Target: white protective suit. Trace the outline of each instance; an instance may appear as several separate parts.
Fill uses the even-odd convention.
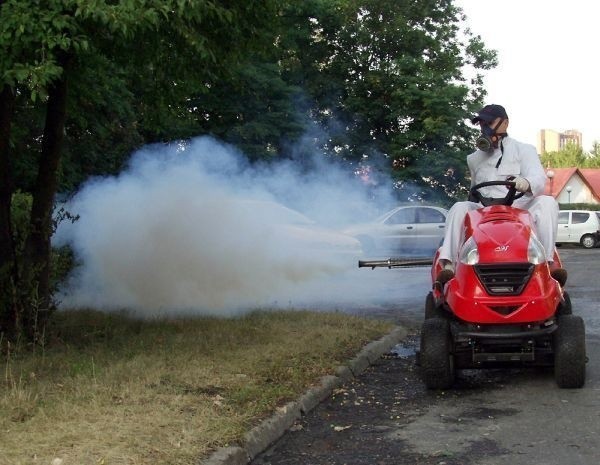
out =
[[[505,181],[510,176],[526,178],[529,183],[531,192],[526,193],[523,197],[514,201],[513,206],[528,210],[533,218],[535,225],[536,235],[544,247],[547,261],[553,261],[559,206],[553,196],[543,195],[546,181],[546,175],[534,146],[520,142],[509,137],[504,137],[500,146],[492,154],[478,150],[467,157],[467,161],[471,176],[471,186],[484,182],[493,181]],[[462,227],[466,212],[483,207],[480,203],[466,201],[456,203],[449,211],[446,221],[445,235],[439,258],[449,260],[456,263],[462,238]],[[506,186],[490,186],[479,190],[484,197],[501,198],[506,196],[507,190]]]

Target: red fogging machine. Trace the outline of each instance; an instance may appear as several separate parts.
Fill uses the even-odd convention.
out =
[[[533,220],[528,211],[513,207],[513,201],[524,194],[517,192],[513,181],[492,181],[471,187],[471,196],[482,204],[482,208],[469,212],[464,221],[464,237],[453,274],[442,282],[439,250],[431,260],[413,260],[395,259],[359,261],[358,267],[377,267],[398,268],[420,266],[431,266],[432,288],[426,297],[418,358],[424,383],[429,389],[448,389],[454,384],[457,370],[515,365],[553,367],[556,382],[560,388],[581,388],[585,382],[587,360],[584,321],[580,316],[573,314],[569,293],[563,289],[567,278],[554,273],[547,261],[544,248],[536,237]],[[498,199],[482,197],[478,189],[493,185],[505,185],[508,189],[507,197]],[[553,266],[563,271],[560,258],[555,248]]]

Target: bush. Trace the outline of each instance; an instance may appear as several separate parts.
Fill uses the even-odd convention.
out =
[[[29,233],[29,227],[30,215],[32,204],[32,195],[29,193],[25,193],[18,191],[13,194],[11,208],[11,216],[13,237],[15,241],[15,253],[19,262],[22,256],[27,238]]]
[[[30,216],[33,199],[31,194],[17,191],[13,195],[11,205],[11,226],[13,238],[14,258],[14,263],[8,262],[0,270],[0,343],[3,333],[10,339],[16,339],[22,334],[26,335],[27,339],[33,341],[39,341],[44,333],[45,324],[52,313],[56,304],[53,300],[53,295],[56,291],[61,281],[65,279],[74,266],[74,256],[70,247],[52,248],[50,252],[49,275],[49,302],[43,303],[38,292],[38,286],[39,282],[36,273],[26,269],[25,249],[30,231]],[[60,210],[52,220],[52,226],[54,230],[61,221],[67,219],[73,221],[77,220],[67,212]]]
[[[560,210],[587,210],[600,211],[600,204],[588,203],[560,203],[559,206]]]
[[[13,194],[11,211],[13,236],[15,241],[15,251],[17,262],[21,262],[25,245],[29,231],[29,224],[32,201],[32,194],[19,192]],[[51,289],[55,290],[58,285],[70,272],[74,266],[74,256],[72,250],[67,245],[59,248],[52,247],[50,259],[51,279]],[[53,229],[56,230],[56,228],[61,221],[75,221],[78,219],[67,211],[60,209],[53,219]]]

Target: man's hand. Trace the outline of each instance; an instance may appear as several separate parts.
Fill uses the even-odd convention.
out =
[[[515,188],[518,192],[522,192],[524,193],[529,191],[530,187],[530,185],[526,178],[520,177],[516,177],[515,179],[514,177]]]

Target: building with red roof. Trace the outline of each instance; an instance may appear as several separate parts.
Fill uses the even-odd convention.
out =
[[[546,172],[548,179],[546,184],[545,193],[554,197],[560,203],[585,203],[600,204],[600,169],[587,169],[572,167],[574,168],[546,168]]]

